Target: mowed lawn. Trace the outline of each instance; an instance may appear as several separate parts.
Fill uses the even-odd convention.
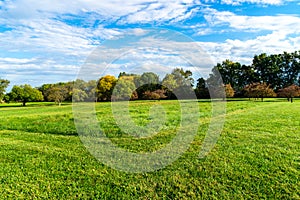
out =
[[[199,102],[201,112],[200,121],[200,126],[197,134],[188,151],[172,164],[163,169],[154,172],[133,174],[115,170],[97,161],[85,148],[77,135],[73,119],[71,104],[65,104],[59,107],[49,103],[32,103],[25,107],[21,107],[17,104],[0,105],[0,199],[17,199],[49,198],[70,199],[78,198],[113,199],[260,199],[300,199],[300,100],[290,103],[283,100],[267,99],[265,102],[255,101],[228,101],[225,125],[215,147],[206,158],[200,159],[199,154],[211,117],[211,104],[205,100]],[[124,133],[116,124],[111,112],[110,103],[97,103],[97,115],[101,126],[109,138],[119,146],[134,152],[150,152],[161,148],[172,139],[180,122],[180,108],[177,101],[138,101],[130,103],[130,112],[133,119],[137,124],[144,125],[150,122],[149,109],[154,105],[160,104],[165,108],[166,116],[166,122],[160,133],[149,138],[137,139]]]

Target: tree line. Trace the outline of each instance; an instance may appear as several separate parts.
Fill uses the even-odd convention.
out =
[[[214,97],[221,98],[238,97],[259,98],[263,99],[267,97],[284,97],[292,102],[294,97],[300,96],[300,90],[299,86],[300,82],[300,51],[296,51],[292,53],[287,53],[268,55],[264,53],[254,56],[253,61],[251,65],[244,65],[230,60],[226,60],[213,67],[207,79],[200,77],[195,81],[191,71],[180,68],[176,68],[170,73],[166,74],[164,78],[160,80],[159,76],[152,72],[146,72],[140,75],[121,72],[117,78],[111,75],[106,75],[96,80],[87,81],[79,80],[63,83],[44,84],[36,89],[27,84],[23,85],[15,85],[9,93],[4,93],[9,84],[9,80],[0,79],[0,98],[1,102],[9,102],[11,101],[22,102],[25,107],[27,102],[36,101],[53,101],[60,105],[64,101],[109,101],[128,100],[175,99],[179,97],[186,98],[197,98],[201,99]]]

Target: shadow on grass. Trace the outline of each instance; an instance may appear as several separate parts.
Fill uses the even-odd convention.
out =
[[[24,105],[20,102],[16,103],[6,103],[0,104],[0,108],[15,107],[24,108],[39,107],[48,107],[55,106],[59,107],[59,105],[54,103],[55,102],[39,102],[31,103],[31,102],[26,104],[26,106],[22,106]],[[62,106],[72,105],[72,102],[65,102],[60,105]]]

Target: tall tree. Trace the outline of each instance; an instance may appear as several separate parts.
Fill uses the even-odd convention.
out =
[[[32,88],[30,85],[26,84],[24,85],[18,86],[14,86],[9,94],[11,100],[16,101],[21,101],[23,104],[23,106],[26,106],[26,103],[29,102],[39,101],[43,101],[43,96],[41,92],[37,89],[36,88]]]
[[[280,77],[281,81],[280,88],[284,88],[296,83],[297,83],[298,80],[297,80],[300,74],[300,51],[296,51],[292,53],[283,52],[285,53],[281,54],[280,53],[281,60],[280,64],[281,72]]]
[[[255,71],[255,75],[254,82],[266,83],[267,84],[271,87],[276,90],[276,89],[280,88],[281,84],[281,79],[280,75],[283,73],[280,67],[281,59],[282,58],[278,55],[273,55],[267,56],[267,54],[266,53],[262,53],[262,54],[254,56],[252,65]]]
[[[207,85],[206,86],[206,82],[204,78],[199,78],[197,81],[197,82],[195,90],[196,95],[198,99],[206,99],[210,97]]]
[[[50,88],[55,86],[55,84],[43,84],[42,86],[38,87],[38,90],[42,92],[44,99],[44,101],[51,101],[49,100],[48,99],[48,94],[49,96],[48,92]]]
[[[0,101],[3,101],[3,99],[5,95],[6,88],[7,88],[10,82],[10,81],[4,79],[0,79]]]
[[[166,93],[169,98],[175,98],[174,94],[181,96],[176,98],[189,98],[193,97],[194,92],[192,87],[194,83],[194,79],[192,77],[192,72],[188,70],[185,71],[181,68],[175,68],[172,72],[171,74],[166,74],[166,75],[162,81],[162,85],[164,90],[166,90]]]
[[[233,88],[237,90],[239,89],[241,84],[243,84],[239,82],[241,81],[240,77],[242,73],[242,67],[240,63],[231,61],[232,60],[226,60],[221,63],[223,64],[218,63],[216,67],[215,65],[216,70],[218,70],[222,77],[224,85],[225,84],[230,84]]]
[[[167,96],[169,99],[174,98],[175,98],[174,94],[173,93],[174,90],[179,87],[177,81],[176,83],[175,76],[172,74],[166,74],[166,75],[162,81],[162,85],[163,87],[166,91]]]

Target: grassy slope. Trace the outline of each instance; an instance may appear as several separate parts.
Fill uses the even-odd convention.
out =
[[[213,198],[217,199],[264,198],[289,198],[300,199],[300,114],[300,102],[293,103],[281,102],[259,102],[238,101],[227,103],[227,120],[221,136],[216,146],[209,156],[203,159],[197,159],[208,125],[204,122],[200,127],[198,136],[192,144],[189,151],[178,160],[166,168],[155,172],[143,174],[130,174],[114,170],[100,163],[88,153],[77,136],[73,122],[71,106],[67,105],[61,107],[33,105],[27,108],[17,107],[0,107],[0,198],[32,198],[36,197],[53,198],[61,198],[90,197],[123,199],[134,198],[170,198]],[[97,112],[100,122],[111,139],[120,146],[135,151],[147,151],[161,148],[161,143],[167,143],[172,137],[172,131],[178,124],[179,119],[176,114],[178,107],[174,102],[164,102],[168,115],[167,127],[162,134],[152,139],[134,140],[121,132],[110,117],[108,103],[97,104]],[[136,122],[142,124],[147,122],[147,111],[149,106],[156,103],[151,101],[146,105],[140,102],[135,102],[131,108],[132,114]],[[200,121],[205,122],[209,121],[209,104],[200,102],[202,116]]]

